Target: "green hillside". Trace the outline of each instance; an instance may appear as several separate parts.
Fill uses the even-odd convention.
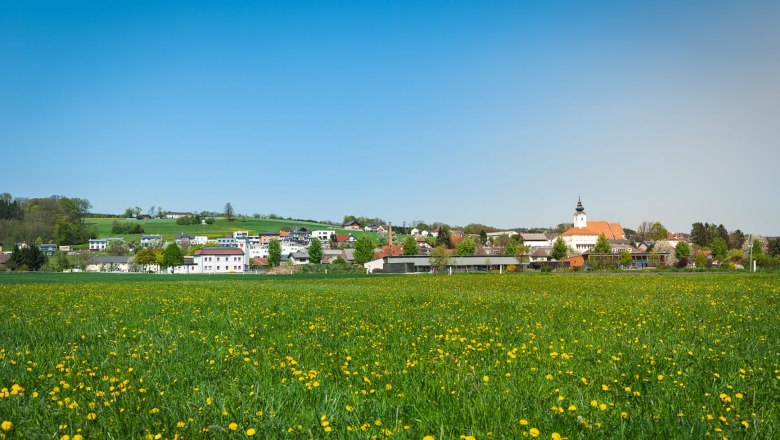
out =
[[[236,219],[230,222],[223,218],[217,217],[213,224],[187,225],[178,225],[174,219],[129,220],[119,219],[122,223],[140,223],[144,229],[144,234],[160,234],[167,240],[172,240],[177,233],[190,233],[198,235],[205,235],[211,238],[219,238],[238,230],[245,230],[252,234],[267,231],[280,231],[284,226],[295,227],[305,227],[310,230],[335,229],[331,225],[309,222],[286,220],[263,219],[249,218],[242,220]],[[114,218],[90,218],[85,221],[95,226],[98,238],[121,237],[127,241],[140,239],[140,234],[111,234],[112,223],[118,219]],[[346,233],[350,232],[357,236],[367,234],[376,239],[376,233],[366,233],[362,231],[348,231],[341,229],[336,229],[337,233]]]

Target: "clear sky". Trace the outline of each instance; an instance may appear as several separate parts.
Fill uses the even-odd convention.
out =
[[[96,212],[122,212],[127,206],[160,206],[168,210],[221,210],[228,200],[239,213],[272,213],[295,217],[339,220],[346,214],[377,216],[398,224],[415,220],[489,224],[501,227],[550,226],[570,220],[579,194],[590,219],[610,220],[634,229],[642,220],[660,220],[671,230],[689,232],[692,221],[713,222],[755,233],[780,235],[780,3],[776,1],[616,1],[612,2],[430,1],[307,2],[289,1],[4,1],[0,5],[0,190],[27,197],[57,194],[89,198]]]

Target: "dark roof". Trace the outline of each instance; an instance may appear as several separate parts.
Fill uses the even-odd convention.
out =
[[[196,237],[195,236],[194,234],[182,233],[177,233],[175,237],[176,240],[186,238],[192,240]]]
[[[349,222],[344,224],[344,226],[349,226],[356,225],[360,226],[360,224],[356,221],[351,221]]]

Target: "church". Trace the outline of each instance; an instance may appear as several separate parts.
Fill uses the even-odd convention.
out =
[[[610,223],[606,221],[588,221],[585,211],[580,198],[578,201],[573,218],[573,227],[567,230],[560,235],[568,247],[580,253],[587,251],[595,247],[597,241],[600,235],[604,235],[610,241],[626,239],[622,226],[618,223]]]

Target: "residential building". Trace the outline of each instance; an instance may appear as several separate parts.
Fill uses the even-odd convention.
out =
[[[195,266],[195,273],[237,273],[244,272],[245,268],[244,261],[244,251],[236,247],[216,246],[218,247],[205,247],[196,251],[193,256],[193,262]]]
[[[88,246],[90,251],[101,251],[106,250],[109,246],[110,242],[119,241],[124,241],[124,238],[107,238],[103,239],[88,239]]]
[[[377,232],[379,226],[375,224],[369,224],[364,227],[364,231],[367,232]]]
[[[292,240],[303,244],[308,244],[311,240],[312,235],[311,231],[304,227],[298,227],[300,228],[295,228],[290,231],[290,235]]]
[[[56,252],[58,248],[56,244],[42,244],[38,246],[38,247],[41,252],[48,256],[54,255]]]
[[[541,233],[521,233],[519,234],[523,241],[523,245],[527,246],[530,248],[534,248],[552,246],[552,243],[545,234]]]
[[[330,240],[335,239],[336,232],[333,230],[315,230],[311,232],[311,238],[315,238],[320,240],[322,244],[327,244]]]
[[[349,222],[348,222],[343,225],[343,229],[350,230],[359,230],[361,229],[361,225],[356,221],[351,221]]]
[[[169,219],[176,219],[186,217],[190,217],[194,215],[192,213],[180,212],[174,212],[170,211],[172,212],[166,212],[164,216],[164,218]]]
[[[216,243],[221,247],[237,247],[237,239],[233,237],[220,237],[215,240]]]
[[[308,252],[304,251],[300,251],[290,254],[289,255],[289,259],[293,265],[301,265],[309,263],[309,257]]]
[[[351,234],[338,234],[335,236],[335,240],[338,244],[347,243],[353,243],[357,241],[357,238]]]
[[[145,248],[149,248],[161,246],[163,242],[161,235],[142,235],[140,239],[140,243],[141,247]]]
[[[92,256],[84,269],[88,272],[129,272],[133,264],[133,256]]]

